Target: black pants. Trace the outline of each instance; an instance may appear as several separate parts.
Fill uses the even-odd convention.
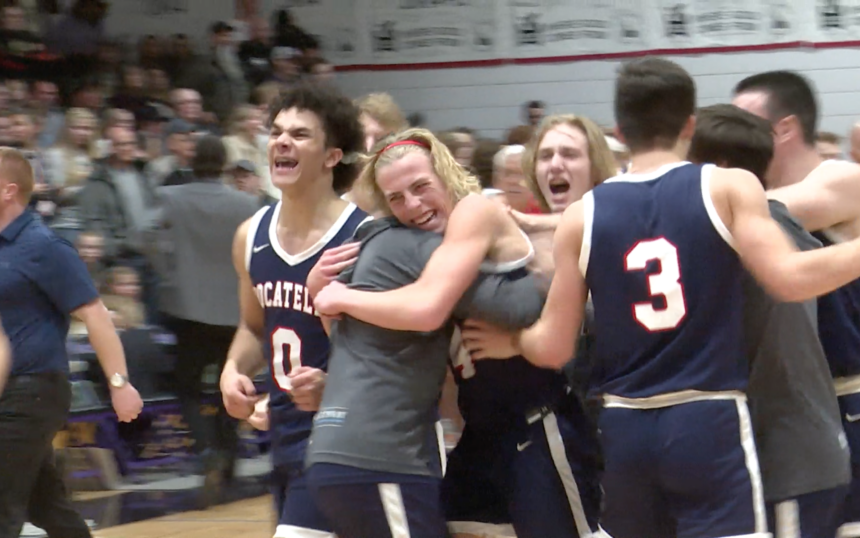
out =
[[[83,519],[73,509],[68,499],[63,481],[54,464],[53,439],[66,421],[71,401],[71,388],[66,375],[57,373],[28,376],[12,376],[0,397],[0,538],[18,538],[24,522],[28,520],[46,531],[51,538],[90,538],[91,534]]]
[[[176,388],[183,414],[195,443],[195,451],[200,454],[207,449],[224,457],[230,466],[235,459],[238,447],[237,421],[227,414],[221,399],[218,400],[218,412],[215,417],[205,417],[201,415],[200,408],[202,393],[202,374],[204,369],[211,364],[217,364],[219,375],[226,361],[228,351],[236,331],[236,327],[210,325],[187,320],[173,319],[169,320],[168,325],[177,338],[177,357],[175,371]]]

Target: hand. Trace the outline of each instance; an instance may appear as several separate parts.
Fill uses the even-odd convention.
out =
[[[336,318],[343,312],[344,296],[351,290],[344,284],[337,281],[332,281],[322,289],[313,300],[315,308],[321,315]]]
[[[138,392],[129,382],[121,388],[111,388],[111,399],[113,408],[117,415],[120,422],[130,422],[136,419],[142,410],[143,406],[142,400]]]
[[[319,408],[325,384],[326,373],[319,369],[303,366],[301,366],[292,370],[288,376],[292,383],[291,395],[293,403],[302,411],[317,411]]]
[[[554,231],[557,227],[560,220],[560,214],[546,215],[548,214],[527,214],[509,208],[509,213],[518,225],[524,232],[529,233],[550,231]]]
[[[321,289],[334,280],[340,272],[354,264],[357,259],[360,247],[360,243],[354,242],[344,244],[334,248],[324,251],[317,264],[313,267],[306,280],[306,287],[310,294],[313,300]]]
[[[255,405],[252,415],[248,418],[248,422],[256,429],[262,431],[268,431],[270,427],[269,416],[269,397],[268,395],[264,398],[259,400]]]
[[[220,382],[220,387],[225,408],[229,415],[240,420],[245,420],[249,418],[255,410],[255,406],[262,397],[256,394],[256,390],[252,381],[248,376],[232,371],[225,370],[222,374]]]
[[[461,327],[462,344],[469,352],[473,360],[490,359],[504,359],[516,356],[520,354],[515,343],[517,333],[503,330],[491,324],[478,320],[469,319]]]

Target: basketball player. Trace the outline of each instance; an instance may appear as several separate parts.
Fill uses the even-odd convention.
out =
[[[362,150],[362,132],[356,107],[334,88],[303,83],[291,87],[272,110],[268,154],[273,184],[282,192],[282,202],[263,209],[239,227],[234,242],[233,255],[240,282],[241,322],[220,381],[226,408],[236,418],[249,419],[258,399],[250,377],[267,363],[271,371],[268,385],[275,502],[279,520],[275,537],[328,536],[331,530],[308,493],[303,472],[305,452],[312,425],[313,412],[318,408],[328,362],[329,342],[320,319],[305,288],[307,275],[324,251],[349,239],[368,216],[338,195],[349,188],[357,172],[356,164],[345,162]]]
[[[794,216],[826,246],[860,237],[860,165],[844,161],[823,161],[814,148],[818,116],[817,104],[810,84],[800,74],[784,71],[774,71],[751,76],[741,81],[735,88],[734,104],[768,120],[772,124],[774,135],[774,158],[765,178],[769,197],[783,202]],[[833,376],[843,418],[843,425],[852,454],[852,483],[846,503],[843,525],[839,534],[847,538],[860,536],[860,421],[860,347],[860,281],[854,281],[818,300],[818,324],[820,338]]]
[[[586,536],[596,529],[600,496],[596,467],[588,464],[594,445],[585,442],[587,429],[583,414],[573,409],[564,373],[535,368],[521,358],[507,363],[486,363],[475,368],[466,352],[458,352],[453,363],[461,378],[459,401],[470,434],[461,438],[457,454],[450,462],[447,474],[460,479],[447,480],[443,491],[448,519],[453,523],[512,524],[519,538]],[[338,283],[329,284],[314,299],[319,312],[328,315],[346,314],[361,321],[389,329],[412,331],[435,331],[447,322],[454,308],[481,269],[503,273],[519,267],[535,250],[502,205],[472,193],[479,192],[478,180],[457,180],[466,174],[443,145],[427,130],[415,129],[400,134],[368,163],[357,185],[373,193],[378,204],[405,225],[445,235],[441,246],[435,251],[417,281],[393,291],[376,292],[349,289]],[[486,525],[451,525],[452,532],[472,533],[488,531]]]
[[[850,481],[850,457],[841,422],[838,402],[823,349],[818,336],[816,302],[780,303],[773,300],[747,275],[744,282],[745,334],[751,369],[748,391],[751,416],[761,467],[770,528],[776,537],[834,538],[842,520],[844,503]],[[691,162],[714,162],[719,166],[745,169],[755,174],[763,182],[772,157],[774,144],[771,125],[768,121],[731,105],[717,105],[698,110],[696,128],[689,154]],[[784,204],[772,199],[768,201],[771,214],[802,251],[818,248],[822,245],[790,216]]]
[[[323,402],[316,416],[308,452],[308,482],[318,505],[329,518],[339,538],[381,538],[403,536],[404,526],[412,538],[441,538],[447,535],[445,519],[440,504],[440,484],[444,467],[440,465],[440,440],[436,434],[437,405],[446,375],[448,351],[454,327],[452,322],[435,331],[421,333],[386,330],[347,316],[333,324],[331,360]],[[393,218],[384,218],[364,226],[356,233],[361,242],[361,253],[354,269],[341,275],[341,280],[358,289],[373,290],[393,289],[415,281],[442,239],[441,235],[404,226]],[[483,274],[460,302],[459,317],[475,316],[514,327],[525,328],[537,319],[543,304],[543,293],[528,272],[522,269],[507,274]],[[401,520],[403,528],[392,522]]]
[[[573,356],[589,290],[594,304],[597,362],[593,376],[606,405],[599,419],[605,466],[602,483],[606,499],[600,525],[614,538],[767,536],[767,528],[759,469],[744,395],[749,373],[742,344],[742,261],[771,294],[782,301],[799,301],[824,293],[860,276],[860,241],[810,252],[798,253],[769,215],[763,189],[752,173],[683,163],[694,130],[695,88],[692,78],[677,64],[654,57],[625,63],[616,81],[615,112],[619,135],[632,152],[631,172],[605,181],[565,211],[554,241],[555,274],[541,319],[518,338],[523,355],[535,364],[558,369]]]

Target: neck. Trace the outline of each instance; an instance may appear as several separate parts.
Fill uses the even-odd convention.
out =
[[[632,156],[628,169],[628,173],[638,174],[651,172],[658,169],[663,166],[673,163],[681,162],[682,160],[677,151],[673,150],[653,150],[637,154]]]
[[[279,228],[289,230],[291,234],[301,235],[312,230],[319,219],[328,219],[328,212],[323,209],[327,203],[342,201],[331,187],[331,179],[318,178],[309,184],[301,185],[295,185],[282,189],[281,209],[278,221]]]
[[[788,186],[800,182],[810,174],[816,167],[820,165],[823,161],[815,149],[807,146],[802,147],[791,151],[780,166],[779,171],[773,179],[768,185],[770,189]]]
[[[0,231],[4,230],[7,226],[22,214],[25,210],[24,206],[16,203],[6,207],[4,211],[0,215]]]

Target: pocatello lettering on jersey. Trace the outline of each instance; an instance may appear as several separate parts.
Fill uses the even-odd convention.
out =
[[[860,278],[818,299],[818,321],[819,335],[833,378],[848,377],[860,375]],[[842,242],[841,238],[834,231],[814,232],[812,235],[819,239],[825,247]]]
[[[748,376],[747,360],[743,351],[741,262],[730,245],[731,237],[710,200],[709,181],[713,166],[675,163],[648,174],[627,174],[608,180],[583,197],[585,221],[580,265],[593,298],[595,318],[595,384],[599,393],[631,398],[641,398],[687,390],[712,391],[745,390]]]
[[[328,365],[329,341],[319,316],[305,287],[308,275],[324,251],[342,244],[351,238],[361,223],[368,219],[368,215],[351,203],[329,230],[314,246],[299,254],[291,255],[282,249],[277,239],[277,225],[281,202],[261,210],[253,217],[246,246],[246,265],[258,299],[265,311],[265,330],[264,355],[270,367],[267,389],[270,396],[270,426],[274,466],[303,462],[306,444],[312,427],[313,413],[301,411],[295,407],[289,396],[290,384],[288,373],[294,368],[305,366],[326,370]]]

